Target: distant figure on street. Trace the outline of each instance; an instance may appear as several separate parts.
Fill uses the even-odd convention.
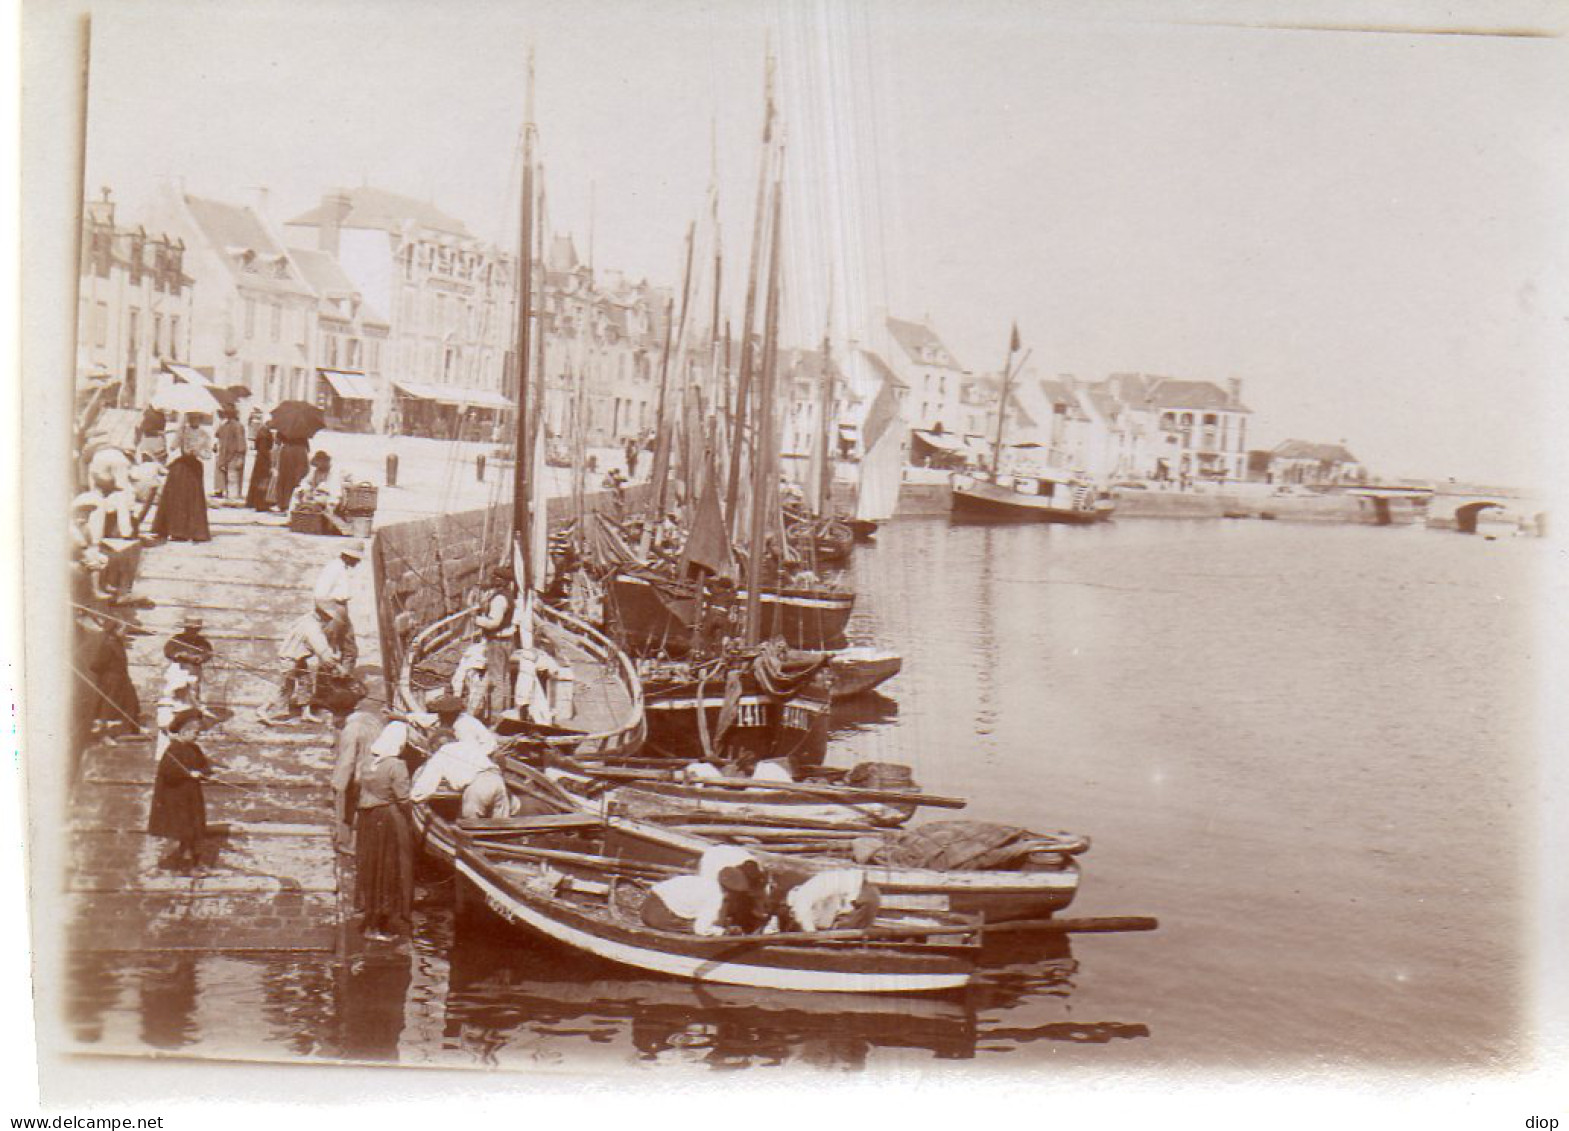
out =
[[[114,745],[116,736],[127,737],[141,734],[141,705],[136,689],[130,677],[123,622],[116,618],[101,616],[95,618],[98,629],[91,654],[78,656],[78,662],[85,665],[90,676],[94,702],[93,727],[100,740],[109,745]]]
[[[220,421],[216,436],[217,445],[214,470],[215,474],[214,497],[232,505],[239,505],[243,497],[243,482],[247,437],[235,409],[227,407],[220,410]]]
[[[636,438],[628,438],[625,442],[624,448],[625,454],[626,476],[629,481],[635,480],[640,451],[640,447]]]
[[[308,473],[297,485],[287,507],[290,513],[301,510],[315,510],[323,515],[332,529],[340,535],[348,532],[350,527],[338,514],[343,500],[343,480],[341,474],[334,470],[330,454],[319,449],[310,457]]]
[[[274,432],[263,425],[254,433],[253,442],[255,452],[246,499],[247,506],[256,511],[264,512],[272,510],[271,495],[275,488],[274,482],[275,472],[273,455],[274,443]],[[253,412],[253,422],[256,416]]]
[[[201,721],[198,711],[186,711],[172,719],[167,729],[170,740],[158,763],[148,821],[148,834],[174,841],[174,852],[159,863],[166,867],[194,869],[199,866],[201,842],[206,830],[205,804],[202,783],[210,774],[210,764],[195,740]]]
[[[168,465],[168,474],[163,486],[152,530],[156,536],[175,541],[206,542],[211,538],[208,522],[204,462],[212,450],[211,439],[204,428],[188,417],[178,428],[169,453],[172,457]]]
[[[275,488],[268,502],[285,513],[289,512],[298,486],[310,469],[311,454],[308,440],[278,437],[281,441],[275,448],[274,457],[277,469]]]

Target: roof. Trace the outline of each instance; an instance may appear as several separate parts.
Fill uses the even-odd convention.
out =
[[[880,378],[895,389],[903,389],[908,390],[909,386],[899,378],[881,357],[873,351],[863,348],[858,348],[857,352]]]
[[[1251,411],[1239,403],[1234,403],[1226,390],[1210,381],[1161,378],[1148,392],[1145,399],[1149,405],[1161,409]]]
[[[1046,378],[1039,380],[1038,385],[1042,397],[1049,403],[1077,406],[1077,398],[1068,385],[1059,380]]]
[[[305,281],[330,307],[322,313],[349,321],[353,320],[356,314],[352,307],[353,300],[359,296],[358,288],[342,269],[335,257],[324,251],[297,248],[288,250]],[[363,323],[379,326],[391,325],[377,311],[362,302],[357,313]]]
[[[961,366],[929,326],[922,323],[908,322],[890,317],[886,319],[887,329],[894,339],[917,364],[933,365],[962,371]]]
[[[282,244],[274,239],[266,226],[251,208],[185,195],[184,202],[203,238],[229,268],[235,279],[250,288],[308,295],[315,293],[300,276],[299,270]]]
[[[1348,449],[1339,444],[1325,444],[1289,439],[1277,445],[1270,452],[1272,458],[1284,459],[1311,460],[1324,463],[1336,463],[1353,464],[1358,462]]]
[[[332,197],[340,197],[348,201],[348,212],[340,222],[340,227],[394,231],[401,229],[404,223],[411,221],[418,227],[470,239],[475,238],[463,223],[439,210],[432,203],[377,188],[363,186],[353,189],[334,189],[315,207],[286,222],[292,226],[320,227],[336,210]]]

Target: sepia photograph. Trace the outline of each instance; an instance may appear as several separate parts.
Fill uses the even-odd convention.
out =
[[[1569,1123],[1563,811],[1564,369],[1569,328],[1568,10],[1554,4],[1066,2],[371,0],[39,0],[21,7],[21,305],[19,606],[27,641],[21,754],[31,1006],[45,1113],[228,1093],[234,1072],[301,1097],[350,1066],[356,1092],[687,1088],[759,1099],[784,1086],[1196,1090],[1252,1087],[1465,1099],[1477,1127]]]

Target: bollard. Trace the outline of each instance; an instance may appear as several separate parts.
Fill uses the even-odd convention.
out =
[[[385,486],[394,488],[397,484],[398,465],[399,461],[396,453],[389,453],[386,457]]]
[[[483,453],[476,456],[476,476],[479,481],[484,482],[486,475],[486,457]]]

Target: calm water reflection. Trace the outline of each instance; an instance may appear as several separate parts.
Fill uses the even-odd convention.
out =
[[[871,758],[910,764],[927,789],[970,795],[975,816],[1092,835],[1078,914],[1157,913],[1164,927],[1154,935],[1100,936],[1005,954],[969,994],[937,1000],[757,992],[638,977],[509,934],[479,917],[454,920],[450,881],[425,887],[413,949],[333,958],[79,956],[73,965],[70,1031],[82,1048],[365,1060],[509,1068],[690,1065],[728,1069],[798,1065],[847,1070],[959,1062],[1015,1070],[1045,1063],[1102,1066],[1488,1067],[1519,1055],[1523,1010],[1524,851],[1530,828],[1532,583],[1544,545],[1406,530],[1253,523],[1121,522],[1098,529],[951,527],[940,521],[895,525],[856,555],[860,596],[852,634],[903,652],[905,671],[883,690],[839,712],[835,760]]]

